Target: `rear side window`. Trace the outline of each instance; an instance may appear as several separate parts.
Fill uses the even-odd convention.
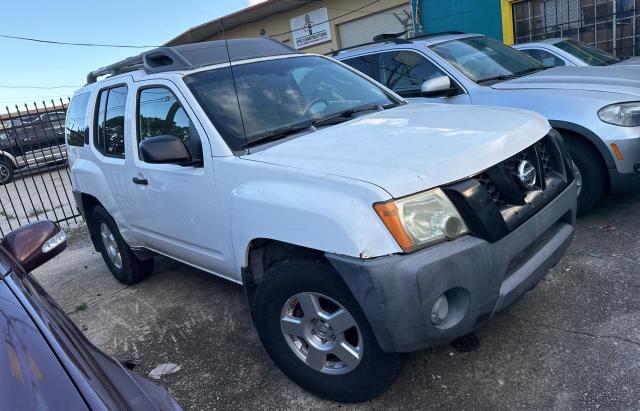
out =
[[[123,158],[125,153],[124,142],[125,116],[126,102],[128,90],[127,86],[124,85],[108,89],[101,90],[98,96],[97,105],[98,108],[96,116],[94,143],[95,147],[103,154],[107,156]]]
[[[549,52],[541,49],[523,49],[519,51],[521,51],[533,58],[537,61],[548,67],[563,66],[566,64],[563,60]]]
[[[375,55],[367,55],[365,56],[361,56],[344,60],[342,62],[350,66],[364,74],[372,78],[377,79],[375,72],[374,65]]]
[[[423,56],[413,51],[401,51],[397,52],[391,52],[381,53],[379,61],[380,82],[397,93],[404,97],[417,97],[421,96],[421,87],[424,82],[433,78],[446,75],[441,70]]]
[[[182,106],[172,91],[162,86],[157,87],[145,88],[140,91],[138,101],[138,144],[146,138],[163,135],[172,135],[181,139],[189,150],[194,160],[202,160],[202,151],[201,142],[195,127]]]
[[[88,136],[87,129],[88,125],[86,115],[88,102],[89,102],[90,93],[84,93],[75,96],[71,102],[67,111],[65,131],[67,144],[71,146],[82,146],[86,143],[88,143]]]

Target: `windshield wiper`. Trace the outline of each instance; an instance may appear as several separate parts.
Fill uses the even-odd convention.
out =
[[[274,130],[268,133],[262,135],[242,145],[242,148],[249,148],[254,146],[281,139],[293,134],[309,129],[314,126],[313,122],[306,122],[306,123],[290,126]]]
[[[515,73],[515,76],[520,77],[540,71],[545,70],[552,67],[541,66],[543,67],[532,67],[519,72]]]
[[[484,78],[476,81],[478,84],[491,81],[502,81],[512,79],[518,77],[514,74],[511,74],[507,75],[500,75]]]
[[[330,124],[334,123],[338,119],[344,119],[345,121],[351,118],[356,114],[362,112],[374,110],[379,111],[389,108],[393,107],[400,103],[389,103],[391,104],[383,105],[375,104],[363,106],[345,110],[325,118],[319,119],[313,122],[313,125],[317,126],[321,126]]]
[[[386,109],[395,107],[404,104],[402,103],[390,103],[385,105],[375,104],[363,106],[345,110],[330,116],[287,127],[282,128],[272,131],[244,144],[241,148],[248,148],[269,142],[278,140],[299,132],[307,130],[314,131],[316,126],[322,126],[331,124],[340,119],[347,119],[351,118],[356,114],[362,112],[374,110],[379,111]]]

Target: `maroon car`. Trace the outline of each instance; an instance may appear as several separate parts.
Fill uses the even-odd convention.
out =
[[[29,273],[60,253],[66,246],[66,236],[56,225],[48,221],[40,221],[14,230],[0,241],[0,410],[39,410],[43,409],[68,410],[181,410],[179,406],[167,391],[134,373],[124,365],[103,353],[90,343],[82,333]]]

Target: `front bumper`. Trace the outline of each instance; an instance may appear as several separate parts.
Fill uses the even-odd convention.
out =
[[[613,164],[608,164],[608,169],[611,192],[615,194],[626,194],[633,193],[640,190],[640,136],[635,138],[617,139],[612,139],[606,141]],[[623,156],[623,160],[618,160],[611,145],[615,143]]]
[[[574,181],[544,208],[502,239],[493,244],[470,235],[407,255],[395,255],[366,260],[362,260],[330,254],[326,255],[347,284],[366,315],[382,349],[387,352],[410,352],[445,343],[471,332],[484,324],[542,280],[546,274],[561,258],[572,240],[576,211],[576,186]],[[431,319],[432,306],[445,293],[449,301],[449,314],[438,326],[434,325]]]

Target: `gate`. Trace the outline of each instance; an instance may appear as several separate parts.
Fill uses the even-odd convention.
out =
[[[26,104],[22,107],[6,108],[6,113],[0,115],[0,235],[4,236],[8,232],[25,224],[44,219],[50,220],[62,225],[70,226],[79,222],[81,218],[73,199],[64,138],[64,122],[68,103],[61,100],[57,103],[52,100],[50,104],[42,103]]]

